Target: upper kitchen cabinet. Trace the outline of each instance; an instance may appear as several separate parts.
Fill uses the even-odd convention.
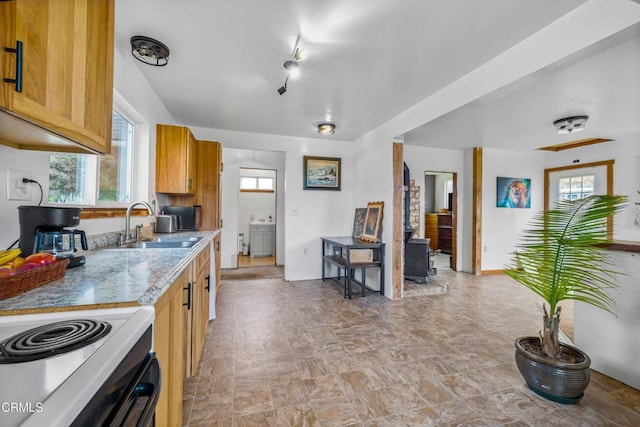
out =
[[[185,127],[158,124],[156,141],[156,192],[183,195],[194,195],[196,191],[196,141],[190,130]]]
[[[0,139],[0,143],[18,148],[51,151],[110,153],[113,85],[114,29],[114,0],[10,0],[0,2],[0,74]]]
[[[201,205],[202,209],[202,219],[199,229],[213,230],[222,228],[221,215],[221,185],[222,163],[222,147],[221,143],[212,141],[199,141],[196,141],[196,175],[197,187],[193,197],[177,196],[170,196],[170,202],[173,205],[184,206]]]

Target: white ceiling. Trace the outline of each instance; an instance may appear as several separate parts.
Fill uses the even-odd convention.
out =
[[[606,138],[615,140],[633,136],[640,136],[640,26],[636,25],[564,60],[434,120],[404,135],[404,144],[454,149],[466,149],[474,147],[486,147],[508,150],[533,149],[585,138]],[[585,130],[578,133],[560,135],[555,132],[553,121],[561,118],[576,115],[589,115]]]
[[[332,121],[338,125],[334,139],[353,141],[584,3],[586,0],[256,0],[116,0],[116,48],[131,60],[129,37],[140,34],[161,40],[172,50],[167,67],[154,67],[135,62],[176,121],[183,125],[303,137],[319,137],[315,128],[319,122]],[[608,134],[584,136],[616,137],[609,127],[600,127],[599,123],[620,123],[615,132],[635,132],[640,125],[638,99],[639,52],[637,31],[608,52],[599,47],[597,57],[573,58],[565,65],[554,67],[497,94],[457,110],[405,135],[405,143],[465,149],[466,145],[509,148],[514,138],[526,139],[526,145],[538,146],[556,142],[551,123],[555,118],[586,112],[591,117],[586,128],[595,131],[607,130]],[[288,84],[288,90],[282,97],[276,92],[285,80],[284,60],[290,59],[298,35],[300,48],[309,54],[301,64],[301,79]],[[621,113],[634,115],[634,125]]]

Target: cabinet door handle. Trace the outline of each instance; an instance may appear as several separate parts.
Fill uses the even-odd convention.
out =
[[[216,243],[216,251],[219,251],[220,249],[220,240],[217,240]]]
[[[22,92],[22,78],[23,46],[23,42],[18,40],[16,43],[16,48],[4,47],[4,52],[16,53],[16,73],[15,79],[3,78],[4,82],[9,83],[15,84],[15,92]]]
[[[210,275],[207,275],[205,279],[206,280],[206,284],[205,288],[207,292],[210,292]]]
[[[183,288],[183,290],[187,290],[187,302],[182,304],[184,305],[182,306],[186,306],[189,311],[191,308],[191,301],[192,287],[192,283],[188,283],[186,287]]]
[[[188,181],[188,189],[191,190],[192,188],[192,181],[191,177]]]

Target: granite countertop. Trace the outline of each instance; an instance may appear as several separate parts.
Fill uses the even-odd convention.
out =
[[[154,305],[191,262],[200,251],[210,244],[219,231],[206,231],[180,232],[179,236],[190,237],[204,237],[191,248],[133,249],[115,249],[103,248],[85,252],[86,262],[84,266],[66,270],[65,277],[12,298],[0,301],[0,315],[34,312],[105,307],[135,305]]]

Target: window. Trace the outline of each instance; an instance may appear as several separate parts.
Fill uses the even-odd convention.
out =
[[[242,176],[240,183],[240,191],[270,192],[274,192],[274,179],[271,177],[256,177]]]
[[[53,203],[82,205],[111,204],[118,203],[123,204],[131,202],[133,140],[134,132],[133,124],[117,112],[113,110],[112,119],[112,134],[111,153],[103,156],[63,153],[55,153],[50,156],[49,189],[48,202]]]
[[[595,185],[595,176],[593,173],[588,175],[571,176],[560,178],[558,181],[558,200],[575,200],[584,198],[594,194]]]

